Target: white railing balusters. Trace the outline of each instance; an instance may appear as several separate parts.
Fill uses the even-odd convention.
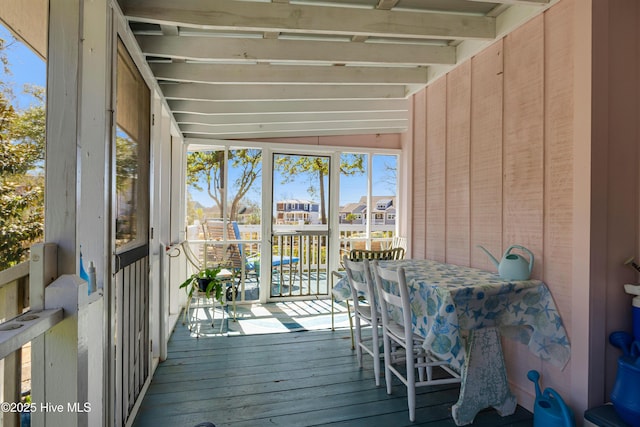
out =
[[[25,262],[0,272],[0,322],[4,322],[21,314],[28,302],[27,298],[29,283],[28,277],[29,271],[29,263]],[[10,352],[5,345],[4,355],[0,355],[0,402],[19,402],[21,395],[21,386],[22,348],[13,348]],[[0,415],[0,426],[7,427],[16,427],[20,426],[19,413],[3,411]],[[4,323],[1,323],[0,327],[11,328]]]

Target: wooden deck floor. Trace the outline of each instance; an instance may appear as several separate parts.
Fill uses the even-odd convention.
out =
[[[364,369],[358,369],[355,351],[350,350],[349,330],[296,332],[259,335],[202,337],[198,339],[191,337],[187,328],[179,322],[169,343],[168,359],[158,367],[134,423],[136,427],[180,426],[191,427],[204,422],[212,422],[216,427],[229,426],[259,427],[264,426],[361,426],[365,427],[438,426],[455,426],[450,414],[450,408],[457,400],[460,385],[447,385],[418,388],[416,423],[409,423],[405,389],[399,382],[394,387],[392,395],[387,395],[383,379],[381,387],[375,387],[371,359],[366,357]],[[474,426],[533,426],[532,414],[519,406],[514,415],[502,418],[492,408],[477,415]]]

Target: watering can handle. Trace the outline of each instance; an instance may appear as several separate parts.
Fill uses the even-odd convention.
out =
[[[528,254],[530,258],[529,261],[529,273],[531,273],[534,263],[534,255],[530,250],[523,246],[519,245],[511,245],[507,250],[505,254],[506,255],[510,253],[512,249],[518,249]]]
[[[554,397],[557,401],[562,411],[563,416],[566,427],[575,427],[575,422],[574,424],[571,411],[562,398],[555,390],[551,388],[544,389],[543,395],[550,395]]]

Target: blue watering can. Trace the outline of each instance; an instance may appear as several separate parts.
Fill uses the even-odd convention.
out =
[[[553,388],[547,388],[542,393],[539,384],[540,374],[535,370],[530,370],[526,377],[535,384],[536,396],[534,407],[534,427],[575,427],[575,419],[572,411],[565,403],[561,396]]]
[[[640,427],[640,341],[632,341],[630,345],[628,343],[632,339],[630,335],[622,331],[618,331],[611,334],[609,338],[611,343],[615,346],[623,350],[624,355],[619,357],[616,381],[611,393],[611,400],[615,410],[623,421],[632,427]]]

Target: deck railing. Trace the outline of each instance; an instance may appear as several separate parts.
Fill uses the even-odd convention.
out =
[[[103,300],[101,292],[95,292],[89,296],[87,284],[75,275],[57,276],[57,246],[53,244],[39,244],[32,248],[31,261],[0,273],[0,298],[3,314],[0,320],[0,377],[1,426],[20,426],[21,412],[35,418],[35,425],[63,425],[71,427],[102,424],[103,383],[102,372]],[[31,404],[27,405],[21,402],[22,357],[25,347],[31,343]],[[51,412],[47,410],[50,403],[60,410]],[[77,337],[77,343],[73,343],[73,337]],[[85,405],[83,410],[76,405]]]
[[[272,280],[271,297],[294,297],[324,296],[328,295],[327,276],[328,244],[328,230],[304,230],[302,231],[276,232],[273,236],[272,247],[273,258],[271,269]]]
[[[193,225],[188,227],[188,241],[192,251],[198,259],[196,268],[223,264],[231,267],[236,274],[237,301],[258,300],[258,291],[260,282],[270,275],[272,284],[270,292],[271,297],[315,297],[328,296],[329,289],[327,283],[328,232],[317,225],[277,225],[270,243],[272,247],[272,260],[261,258],[261,254],[264,250],[260,235],[261,225],[238,224],[238,233],[229,226],[226,244],[221,230],[219,239],[205,239],[202,225]],[[365,237],[365,225],[339,224],[340,257],[352,249],[384,249],[390,246],[396,225],[376,225],[371,228],[371,237]]]
[[[29,307],[29,263],[25,262],[0,272],[0,330],[4,327],[6,328],[5,322],[18,316]],[[29,345],[18,349],[10,353],[0,361],[0,402],[21,403],[22,396],[30,390],[30,381],[31,375],[30,368]],[[0,425],[4,427],[20,426],[19,412],[11,411],[0,411]]]

